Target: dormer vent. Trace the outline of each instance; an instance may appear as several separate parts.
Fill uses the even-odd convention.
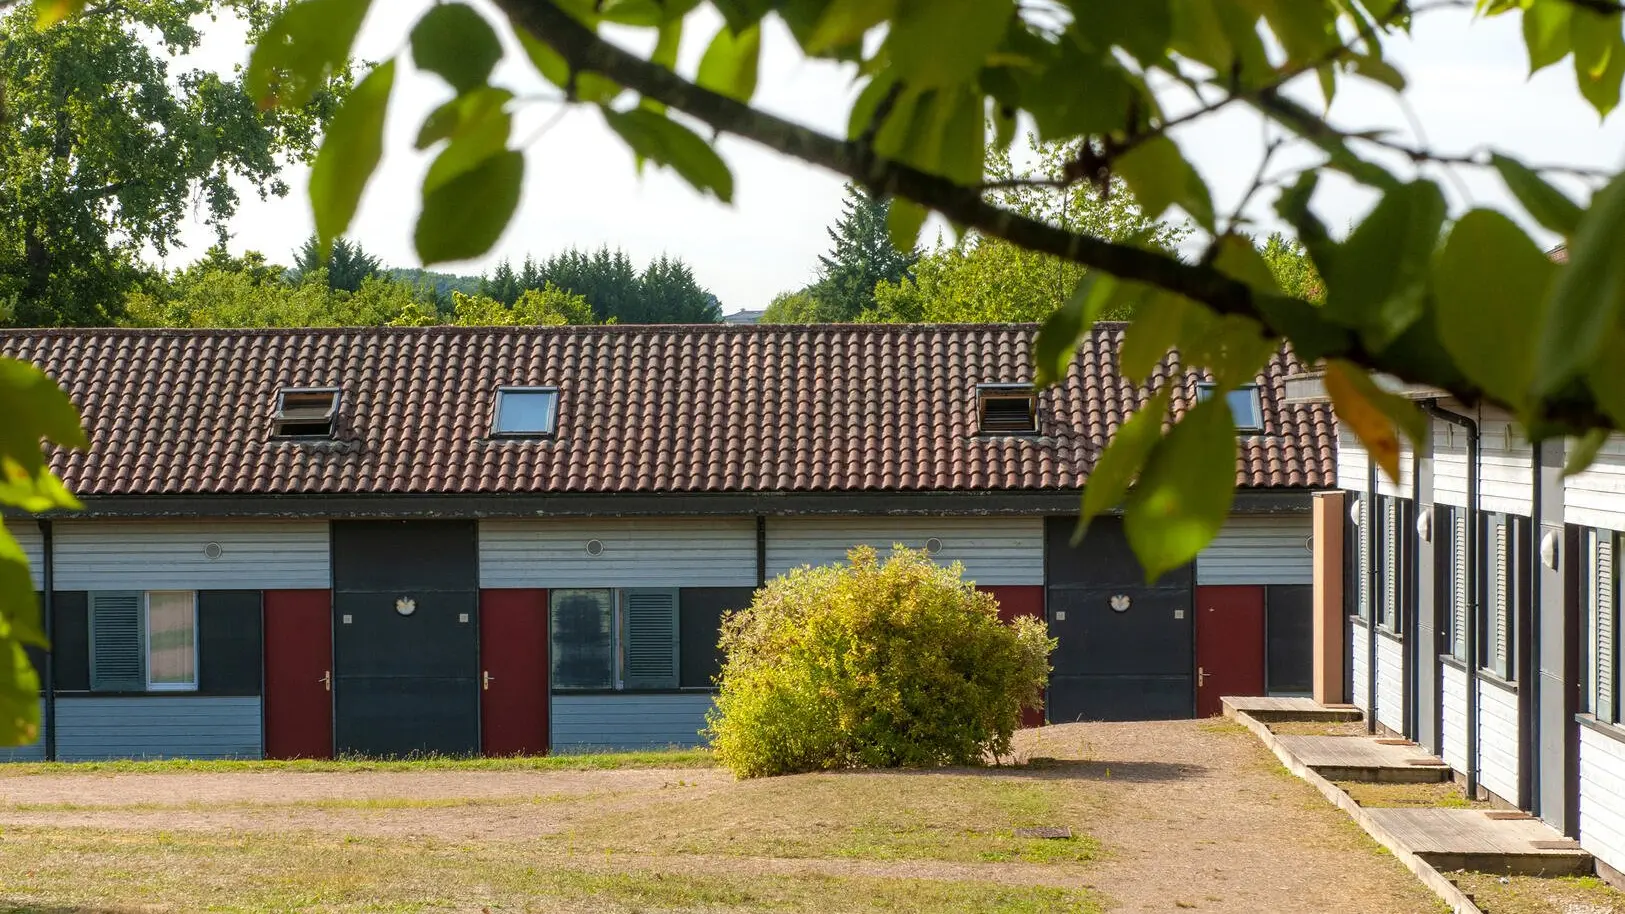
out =
[[[276,412],[273,418],[272,437],[276,439],[332,439],[335,433],[341,396],[339,388],[283,388],[278,395]]]

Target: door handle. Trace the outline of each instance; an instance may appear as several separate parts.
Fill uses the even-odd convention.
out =
[[[485,690],[489,690],[491,682],[493,682],[495,677],[493,677],[488,671],[484,671],[482,679],[482,688]]]
[[[324,690],[330,692],[332,689],[332,680],[331,671],[329,670],[324,672],[324,676],[317,680],[324,685]]]
[[[1200,688],[1205,686],[1205,680],[1210,674],[1207,673],[1204,668],[1198,666],[1198,687]]]

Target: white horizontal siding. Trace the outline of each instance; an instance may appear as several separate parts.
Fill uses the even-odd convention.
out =
[[[1312,516],[1305,515],[1231,516],[1215,539],[1198,557],[1196,567],[1197,583],[1205,585],[1241,584],[1313,584]]]
[[[1340,489],[1363,492],[1367,489],[1369,459],[1363,444],[1358,437],[1346,423],[1339,423],[1336,460],[1337,484]]]
[[[1518,803],[1519,748],[1518,696],[1516,690],[1480,676],[1478,680],[1479,702],[1478,718],[1479,734],[1479,777],[1484,787],[1510,803]]]
[[[331,586],[329,527],[326,521],[108,521],[62,521],[53,525],[56,585],[59,590],[239,589],[327,588]],[[212,542],[220,547],[220,557],[210,559],[204,549]]]
[[[559,518],[481,521],[479,528],[480,584],[484,587],[703,587],[754,587],[757,583],[756,526],[754,517],[703,519],[639,518]],[[586,546],[592,539],[602,543],[602,553],[589,556]]]
[[[1467,767],[1466,740],[1466,715],[1467,693],[1465,671],[1451,664],[1443,664],[1440,696],[1441,716],[1442,758],[1456,771],[1465,772]]]
[[[1583,725],[1579,730],[1579,837],[1582,847],[1604,863],[1618,869],[1625,869],[1625,743]]]
[[[39,734],[34,741],[26,745],[10,747],[0,747],[0,762],[36,762],[45,760],[44,735],[44,713],[43,708],[44,702],[43,697],[40,701],[41,707],[40,718],[41,724]]]
[[[1368,698],[1369,638],[1369,630],[1362,625],[1354,624],[1350,626],[1350,638],[1352,690],[1351,702],[1368,714],[1370,710],[1370,703]]]
[[[1377,642],[1377,721],[1395,732],[1404,732],[1404,695],[1403,644],[1396,639],[1379,634]]]
[[[145,696],[110,698],[57,698],[57,759],[64,761],[84,761],[117,758],[260,758],[262,753],[261,704],[260,697],[172,696]]]
[[[574,752],[653,749],[700,746],[705,742],[699,733],[706,725],[705,716],[715,701],[709,692],[667,694],[575,695],[556,693],[551,698],[551,745],[554,752]]]
[[[1533,467],[1533,449],[1518,426],[1507,418],[1486,416],[1480,423],[1481,466],[1480,489],[1482,510],[1529,517],[1532,513]]]
[[[1432,429],[1434,484],[1434,500],[1436,504],[1465,507],[1468,473],[1467,446],[1467,435],[1465,430],[1442,420],[1435,420]]]
[[[922,549],[930,538],[940,539],[943,548],[932,559],[944,565],[957,561],[963,564],[965,579],[986,585],[1042,584],[1044,580],[1044,519],[1035,517],[866,517],[862,518],[770,518],[767,522],[767,572],[773,578],[801,565],[820,566],[844,561],[850,548],[869,544],[884,556],[895,543]]]
[[[1400,435],[1399,476],[1397,483],[1388,477],[1387,473],[1379,469],[1378,476],[1378,491],[1381,495],[1411,498],[1414,493],[1414,448],[1407,437]]]
[[[1564,483],[1564,497],[1565,519],[1567,523],[1625,532],[1625,436],[1614,435],[1607,440],[1591,466],[1584,472],[1567,478]],[[1569,442],[1569,450],[1573,450],[1573,443]]]
[[[9,519],[4,522],[5,529],[18,543],[27,559],[31,578],[36,589],[42,589],[43,538],[37,523],[31,520]]]

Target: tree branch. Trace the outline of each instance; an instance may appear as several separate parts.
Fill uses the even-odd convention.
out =
[[[1339,357],[1420,385],[1438,387],[1469,403],[1485,399],[1483,392],[1460,378],[1451,365],[1405,360],[1390,349],[1374,353],[1353,330],[1329,322],[1318,306],[1286,296],[1257,294],[1250,287],[1205,264],[1187,264],[1171,256],[1068,231],[999,208],[984,199],[980,188],[963,186],[896,161],[876,156],[860,143],[836,139],[697,86],[669,70],[612,45],[547,0],[495,0],[514,23],[557,51],[573,70],[591,71],[692,117],[718,132],[730,133],[849,178],[876,193],[906,197],[984,235],[1190,298],[1219,313],[1254,318],[1275,334],[1293,340],[1300,353],[1312,358]],[[1548,405],[1547,416],[1554,431],[1613,426],[1584,392],[1578,392]]]

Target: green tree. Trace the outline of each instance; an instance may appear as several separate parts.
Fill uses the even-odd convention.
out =
[[[540,289],[527,289],[521,292],[513,304],[508,305],[484,295],[468,295],[453,291],[454,309],[453,324],[461,326],[555,326],[596,323],[592,309],[584,297],[547,285]]]
[[[818,278],[806,291],[819,304],[812,317],[819,322],[846,322],[858,320],[875,309],[875,288],[880,283],[899,283],[912,276],[913,267],[920,255],[911,244],[907,251],[901,251],[893,243],[888,227],[889,201],[853,184],[847,184],[842,214],[835,226],[826,230],[833,244],[828,254],[820,256]]]
[[[330,289],[356,292],[361,289],[363,282],[385,271],[380,258],[366,252],[359,242],[352,242],[344,238],[335,239],[325,260],[321,255],[320,244],[316,236],[312,235],[294,253],[294,264],[289,273],[295,282],[301,281],[301,277],[315,275],[322,272]]]
[[[897,282],[882,281],[874,290],[875,307],[863,317],[868,320],[942,323],[1029,322],[1045,320],[1068,300],[1089,268],[1063,258],[1026,249],[1002,239],[970,231],[952,245],[941,245],[924,255],[914,267],[914,276]],[[1077,144],[1046,144],[1028,138],[1037,163],[1018,172],[1007,149],[990,149],[985,167],[988,180],[998,187],[991,194],[1012,211],[1064,230],[1083,231],[1100,238],[1174,254],[1191,232],[1187,225],[1149,218],[1122,179],[1112,180],[1104,194],[1091,186],[1064,184],[1065,168],[1078,157]],[[1100,312],[1100,319],[1124,320],[1133,315],[1128,302]]]
[[[490,275],[481,277],[478,294],[504,305],[513,305],[527,286],[521,284],[519,275],[513,270],[510,262],[504,258],[496,267]]]
[[[423,313],[431,317],[422,323],[438,322],[432,300],[426,302],[412,286],[380,276],[366,276],[354,292],[330,287],[324,268],[304,273],[298,282],[285,282],[267,273],[258,275],[253,270],[221,268],[205,262],[174,275],[167,283],[153,282],[129,294],[126,301],[127,321],[137,326],[162,327],[289,327],[380,326],[402,322],[402,315]]]
[[[783,292],[774,297],[759,319],[761,324],[807,324],[820,322],[819,303],[808,290],[800,290],[791,292]]]
[[[260,24],[269,12],[268,4],[249,0],[124,0],[98,6],[95,12],[39,29],[32,5],[15,5],[0,18],[0,81],[6,116],[0,120],[0,296],[15,297],[12,323],[28,326],[112,324],[127,292],[147,274],[137,255],[146,248],[163,255],[177,239],[182,220],[198,213],[224,237],[243,185],[263,195],[284,195],[288,189],[278,173],[285,163],[310,157],[322,121],[335,100],[326,85],[299,105],[258,110],[239,76],[176,67],[177,58],[194,50],[200,39],[199,19],[235,9]]]

